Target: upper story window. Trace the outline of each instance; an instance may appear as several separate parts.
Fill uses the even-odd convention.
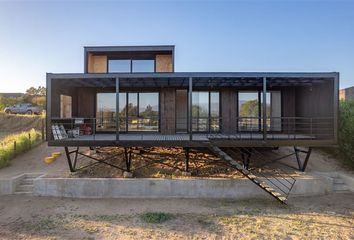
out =
[[[155,61],[153,60],[132,60],[132,72],[155,72]]]
[[[111,59],[113,60],[108,60],[108,72],[111,73],[130,73],[131,71],[131,60],[129,59]]]
[[[118,73],[145,72],[155,72],[155,60],[151,59],[109,59],[108,62],[108,72],[111,73]]]

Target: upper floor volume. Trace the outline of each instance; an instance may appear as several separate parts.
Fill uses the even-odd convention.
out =
[[[84,71],[86,73],[153,73],[157,72],[166,73],[174,72],[174,50],[176,48],[172,45],[161,45],[157,46],[108,46],[84,47],[84,56],[85,60]]]

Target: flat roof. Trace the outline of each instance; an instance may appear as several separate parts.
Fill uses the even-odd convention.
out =
[[[174,52],[175,46],[173,45],[147,45],[143,46],[85,46],[84,49],[87,52],[122,52],[141,51],[145,52],[148,51],[167,51]]]
[[[264,78],[262,77],[271,78],[339,78],[339,72],[172,72],[170,73],[47,73],[47,76],[53,78],[60,78],[64,79],[77,78],[87,78],[85,79],[94,78],[154,78],[187,78],[191,77],[198,78]]]

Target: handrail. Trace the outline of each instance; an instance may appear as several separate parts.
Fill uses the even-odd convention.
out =
[[[334,139],[334,122],[332,117],[268,117],[266,122],[267,134],[267,139],[271,140],[282,139]],[[245,139],[258,140],[264,138],[260,134],[262,133],[263,125],[262,118],[256,117],[238,117],[233,121],[215,116],[208,117],[191,117],[192,131],[191,135],[200,133],[209,134],[209,139],[218,138],[231,138],[240,140]],[[188,129],[188,118],[186,117],[142,116],[119,116],[119,131],[127,132],[132,131],[164,133],[167,128],[169,134],[177,133],[177,129],[181,128],[184,133],[189,133]],[[88,125],[92,131],[91,135],[95,135],[99,132],[105,131],[116,132],[116,117],[105,116],[97,118],[76,117],[68,118],[64,118],[54,117],[50,118],[50,124],[62,124],[66,130],[72,130],[76,125],[78,120],[82,120],[84,124]]]

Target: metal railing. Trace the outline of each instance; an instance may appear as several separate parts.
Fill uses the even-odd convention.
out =
[[[151,117],[119,117],[118,124],[116,117],[84,118],[72,118],[68,119],[54,118],[50,119],[51,124],[50,129],[54,126],[61,127],[67,134],[69,138],[82,135],[95,135],[99,133],[112,133],[117,134],[132,133],[181,134],[187,134],[191,135],[198,134],[207,134],[210,139],[215,138],[225,138],[230,139],[273,140],[280,139],[284,140],[299,139],[334,139],[334,122],[332,117],[324,118],[320,117],[316,118],[294,117],[267,117],[265,128],[267,130],[264,135],[263,119],[255,117],[239,117],[232,121],[229,119],[223,119],[219,117],[193,117],[189,119],[185,117],[168,118],[159,116]],[[53,135],[52,139],[57,140]]]

